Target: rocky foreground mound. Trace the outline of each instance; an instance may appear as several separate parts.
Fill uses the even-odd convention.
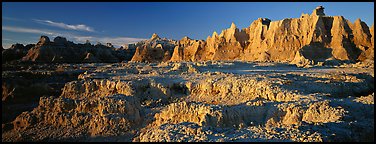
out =
[[[65,83],[59,96],[41,96],[36,107],[20,114],[13,120],[2,125],[2,141],[176,141],[326,141],[374,141],[374,69],[359,64],[355,65],[344,65],[332,67],[313,67],[308,69],[281,63],[257,63],[230,61],[208,61],[206,62],[189,62],[150,64],[132,62],[100,65],[80,65],[81,69],[85,70],[76,79]],[[82,69],[86,67],[91,69]]]

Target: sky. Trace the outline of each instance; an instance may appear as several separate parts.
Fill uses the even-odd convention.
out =
[[[326,15],[331,16],[336,16],[341,15],[352,22],[359,18],[363,21],[370,27],[374,22],[374,2],[2,2],[2,47],[8,48],[15,43],[27,44],[32,43],[37,43],[41,35],[46,35],[52,40],[57,36],[62,36],[76,43],[83,43],[88,39],[93,45],[98,42],[105,43],[109,42],[118,47],[123,44],[132,43],[150,38],[153,33],[157,33],[161,37],[165,37],[170,39],[179,40],[185,36],[195,39],[205,39],[215,31],[219,33],[223,30],[229,28],[233,21],[239,29],[248,27],[253,21],[259,18],[268,18],[274,21],[286,18],[299,18],[302,13],[312,14],[313,9],[320,5],[324,6]]]

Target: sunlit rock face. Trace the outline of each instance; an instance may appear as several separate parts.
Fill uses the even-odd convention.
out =
[[[170,60],[175,46],[177,45],[177,41],[164,38],[160,38],[157,34],[154,33],[150,39],[136,43],[134,47],[136,47],[136,51],[131,60],[131,61],[140,62],[162,62]]]
[[[235,60],[258,61],[290,62],[294,60],[298,51],[305,57],[314,61],[336,60],[363,61],[367,59],[373,60],[372,51],[373,53],[373,27],[370,28],[358,18],[353,24],[342,16],[325,16],[324,7],[320,6],[313,10],[312,14],[302,14],[300,18],[290,18],[277,21],[272,21],[266,18],[260,18],[252,22],[250,26],[244,29],[240,30],[233,23],[230,28],[222,31],[219,35],[215,32],[203,42],[190,42],[175,48],[171,61],[176,61],[180,60],[189,61],[212,60]],[[187,39],[182,39],[180,43],[186,43]]]

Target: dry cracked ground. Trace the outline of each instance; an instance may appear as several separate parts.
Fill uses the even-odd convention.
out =
[[[269,141],[327,142],[332,141],[374,141],[374,74],[373,65],[369,67],[361,64],[344,64],[337,66],[315,66],[308,68],[300,68],[293,65],[281,63],[266,63],[231,61],[205,61],[207,62],[150,63],[82,64],[68,64],[48,65],[38,64],[22,66],[3,66],[2,141],[150,141],[187,142],[213,141],[217,142],[236,141],[260,142]]]

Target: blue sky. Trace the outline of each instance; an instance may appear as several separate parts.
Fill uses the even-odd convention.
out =
[[[288,18],[299,18],[302,13],[306,13],[311,14],[313,9],[319,5],[324,5],[326,15],[334,16],[341,15],[353,22],[358,18],[365,22],[370,26],[374,23],[374,2],[368,2],[290,2],[204,2],[143,2],[139,3],[133,2],[32,2],[2,2],[2,44],[4,48],[8,48],[12,43],[36,43],[41,35],[45,35],[49,36],[51,40],[58,35],[62,35],[71,41],[78,43],[83,43],[87,38],[94,44],[98,41],[103,43],[110,42],[117,46],[150,38],[153,33],[157,33],[161,37],[171,38],[177,40],[187,36],[194,39],[205,39],[215,31],[219,33],[224,29],[228,28],[233,21],[238,28],[247,28],[256,18],[265,17],[273,21]]]

